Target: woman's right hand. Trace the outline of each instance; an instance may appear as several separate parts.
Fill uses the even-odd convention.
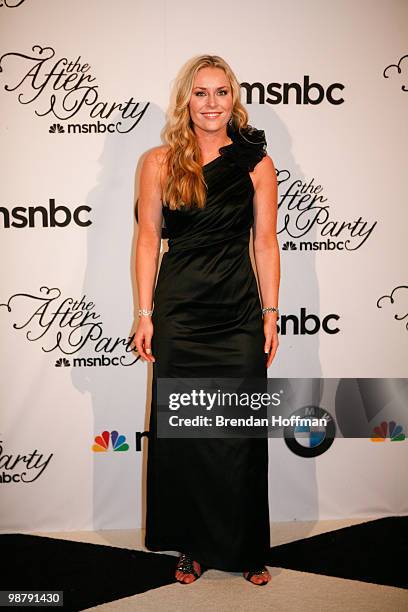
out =
[[[153,334],[153,325],[152,320],[150,316],[141,316],[139,319],[134,341],[138,352],[142,360],[143,361],[147,361],[154,362],[155,360],[154,356],[151,353],[151,341]]]

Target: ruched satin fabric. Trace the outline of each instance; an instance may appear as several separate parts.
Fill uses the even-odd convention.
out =
[[[205,566],[228,571],[242,571],[265,565],[270,545],[268,498],[268,444],[266,438],[189,438],[169,439],[157,437],[157,378],[267,377],[262,314],[257,285],[249,254],[250,229],[253,223],[253,184],[249,173],[265,154],[264,132],[252,128],[241,134],[229,132],[234,143],[220,149],[220,156],[202,167],[208,191],[205,209],[189,208],[174,211],[163,205],[169,249],[163,256],[154,295],[152,352],[156,359],[153,365],[152,399],[149,432],[147,472],[146,547],[151,550],[168,550],[188,553]]]

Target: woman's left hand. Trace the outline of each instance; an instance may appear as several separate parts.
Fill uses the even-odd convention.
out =
[[[264,333],[265,337],[264,352],[268,353],[268,357],[266,367],[269,368],[274,358],[279,345],[279,340],[277,330],[277,315],[274,313],[264,313]]]

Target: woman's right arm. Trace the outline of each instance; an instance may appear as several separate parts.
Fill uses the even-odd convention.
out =
[[[147,153],[143,161],[141,169],[138,204],[138,235],[136,247],[136,278],[139,304],[139,308],[153,310],[153,300],[161,240],[162,216],[161,183],[161,171],[165,147],[156,147]],[[150,316],[140,316],[135,336],[135,345],[142,360],[155,361],[154,357],[151,353],[151,341],[153,334],[153,324]]]

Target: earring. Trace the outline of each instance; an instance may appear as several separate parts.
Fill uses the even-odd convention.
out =
[[[233,117],[232,114],[228,122],[228,125],[231,126],[233,125]]]

